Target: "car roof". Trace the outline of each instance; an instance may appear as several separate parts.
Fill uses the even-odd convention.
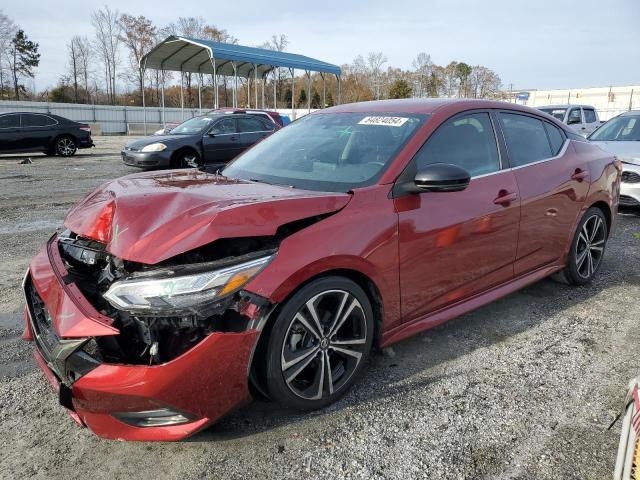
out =
[[[512,110],[539,115],[544,113],[532,108],[517,104],[503,101],[472,99],[429,98],[431,99],[415,99],[381,100],[338,105],[330,108],[317,110],[310,114],[327,113],[403,113],[432,114],[441,109],[447,109],[461,111],[475,109],[499,109]]]
[[[640,115],[640,110],[629,110],[631,111],[624,112],[618,116],[635,116]]]
[[[553,104],[551,105],[537,106],[536,109],[551,108],[563,108],[576,107],[589,108],[596,109],[593,106],[584,104]]]

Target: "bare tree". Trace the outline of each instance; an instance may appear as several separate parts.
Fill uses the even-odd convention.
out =
[[[422,52],[417,55],[416,59],[414,59],[412,64],[416,74],[416,83],[417,89],[413,92],[416,97],[423,97],[428,96],[427,89],[428,91],[428,85],[434,66],[430,55],[424,52]]]
[[[80,56],[79,43],[81,40],[79,36],[73,36],[67,45],[67,47],[69,58],[69,78],[73,84],[74,102],[78,104],[78,81],[80,74]]]
[[[144,84],[143,72],[140,65],[140,62],[144,55],[149,52],[155,43],[156,28],[149,19],[143,16],[134,17],[126,14],[120,15],[120,21],[122,32],[120,37],[129,51],[130,69],[131,69],[129,77],[138,84],[140,98],[142,100]]]
[[[82,100],[86,103],[90,103],[90,94],[89,77],[91,73],[90,64],[91,66],[92,52],[91,45],[87,37],[83,37],[75,36],[75,40],[77,55],[77,62],[78,76],[82,79],[85,98]]]
[[[266,42],[259,47],[262,48],[279,52],[287,51],[286,50],[290,42],[285,34],[278,35],[272,35],[271,39]],[[283,84],[283,71],[287,71],[285,69],[278,68],[275,69],[277,97],[283,98],[282,94]]]
[[[120,15],[118,10],[111,10],[106,4],[104,9],[93,11],[91,23],[95,29],[95,47],[104,65],[105,78],[107,89],[107,95],[109,102],[115,104],[116,98],[116,87],[117,69],[119,62],[119,48],[121,40],[121,32],[122,28],[119,19]]]
[[[8,53],[9,55],[11,41],[14,36],[16,31],[16,27],[11,19],[0,11],[0,99],[4,94],[6,86],[5,84],[8,73]]]
[[[487,67],[476,65],[471,68],[471,72],[468,80],[470,89],[474,98],[492,98],[497,96],[501,87],[501,81],[498,75]]]
[[[382,69],[382,65],[387,62],[387,57],[381,52],[370,52],[367,58],[367,62],[371,73],[376,99],[380,99],[380,84]]]

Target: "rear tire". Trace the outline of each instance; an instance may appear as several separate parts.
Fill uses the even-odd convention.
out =
[[[77,151],[77,147],[74,139],[70,136],[63,136],[58,138],[55,142],[55,152],[59,155],[65,157],[69,157],[74,155]]]
[[[578,225],[572,242],[567,265],[561,274],[569,285],[583,285],[592,281],[601,266],[605,251],[606,243],[608,239],[608,230],[605,216],[601,209],[592,206],[584,215]]]
[[[304,286],[285,302],[276,319],[267,344],[266,359],[266,383],[271,399],[289,407],[302,410],[311,410],[323,407],[337,400],[352,386],[361,372],[370,352],[374,335],[373,311],[367,295],[356,283],[344,277],[332,276],[315,280]]]

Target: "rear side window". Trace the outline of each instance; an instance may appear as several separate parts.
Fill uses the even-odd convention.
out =
[[[538,119],[524,115],[500,112],[499,115],[504,132],[512,167],[522,166],[554,156],[552,153],[549,141],[542,121]]]
[[[597,121],[595,111],[592,109],[583,109],[584,114],[586,123],[593,123]]]
[[[544,121],[544,126],[547,132],[551,145],[552,153],[554,156],[559,153],[564,143],[565,139],[564,135],[559,128]]]
[[[573,108],[570,112],[567,120],[567,124],[571,125],[572,124],[577,124],[582,123],[581,115],[581,111],[580,108]]]
[[[245,117],[245,118],[237,118],[238,125],[238,129],[239,133],[247,133],[254,132],[265,131],[265,127],[261,119],[254,118],[250,118]]]
[[[210,132],[217,135],[226,134],[231,134],[236,133],[236,123],[235,119],[230,118],[226,118],[218,122],[211,128]]]
[[[447,163],[457,165],[467,170],[472,177],[496,171],[500,169],[499,157],[493,127],[488,113],[474,113],[451,119],[442,124],[431,136],[416,155],[416,166],[418,170],[430,164],[437,163]]]
[[[41,127],[54,125],[56,122],[52,118],[45,115],[35,114],[23,114],[22,117],[22,127]]]
[[[16,114],[12,114],[10,115],[6,115],[0,116],[0,129],[5,128],[15,128],[20,127],[20,115]]]

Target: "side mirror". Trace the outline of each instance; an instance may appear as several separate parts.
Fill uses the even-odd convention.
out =
[[[470,182],[470,173],[463,168],[456,165],[443,163],[436,163],[429,165],[418,171],[414,178],[412,193],[428,192],[451,192],[460,191],[466,189]]]
[[[581,119],[579,118],[569,118],[567,124],[569,125],[578,124],[582,123]]]
[[[216,135],[216,133],[215,132],[211,132],[211,131],[206,134],[210,137],[215,137]]]

